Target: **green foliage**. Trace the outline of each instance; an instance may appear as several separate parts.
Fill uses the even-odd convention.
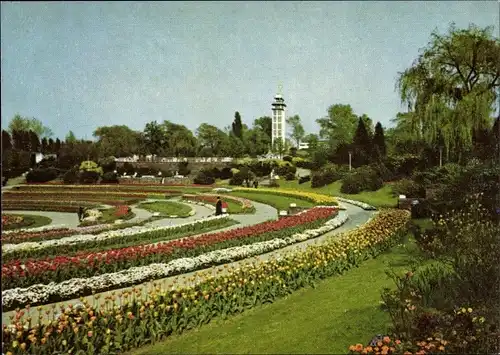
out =
[[[377,122],[376,126],[375,127],[375,132],[373,138],[373,157],[375,161],[385,158],[386,154],[386,146],[384,132],[383,128],[380,122]]]
[[[57,178],[59,174],[58,170],[54,168],[49,168],[47,169],[35,169],[29,172],[26,176],[26,181],[29,183],[42,183],[47,182],[53,180]]]
[[[204,171],[200,171],[196,176],[193,181],[195,184],[206,185],[211,185],[215,183],[215,180],[213,176]]]
[[[291,163],[287,161],[281,161],[275,166],[274,171],[275,169],[275,174],[279,176],[286,176],[287,174],[291,174],[295,175],[297,168]]]
[[[79,174],[79,182],[83,184],[94,184],[98,182],[101,175],[98,171],[90,170],[81,170]]]
[[[316,188],[325,186],[341,179],[347,174],[348,170],[347,166],[340,166],[329,163],[320,169],[312,173],[311,182],[311,187]]]
[[[409,198],[421,198],[425,197],[425,190],[422,185],[417,184],[416,182],[410,179],[401,179],[393,184],[393,192],[397,195],[404,195]]]
[[[242,122],[241,117],[238,111],[235,112],[234,120],[232,124],[232,132],[234,136],[241,139],[242,138],[243,130],[243,126]]]
[[[181,175],[185,176],[189,175],[191,171],[190,170],[188,167],[188,162],[179,162],[178,165],[178,174]]]
[[[80,171],[94,172],[98,174],[100,177],[103,173],[103,171],[102,167],[99,167],[97,163],[92,161],[83,161],[80,165]]]
[[[329,139],[334,150],[338,144],[345,143],[351,143],[354,135],[358,118],[350,105],[337,104],[329,107],[328,110],[328,117],[322,118],[316,120],[320,127],[320,137]]]
[[[112,171],[108,171],[103,174],[101,181],[101,183],[108,184],[116,184],[119,182],[118,179],[118,175]]]
[[[352,160],[352,165],[356,167],[368,164],[370,162],[372,147],[372,141],[370,136],[366,128],[365,123],[361,116],[358,121],[358,125],[353,139],[352,148],[353,153]]]
[[[140,152],[141,138],[141,134],[124,125],[115,125],[113,126],[105,126],[99,127],[94,131],[93,136],[98,138],[97,144],[101,156],[127,157]]]
[[[63,178],[63,182],[66,184],[76,184],[79,180],[79,171],[78,167],[73,167],[64,174]]]
[[[442,130],[446,153],[458,151],[454,158],[458,160],[462,152],[472,145],[472,128],[489,127],[492,108],[496,96],[495,89],[500,85],[497,81],[500,71],[497,59],[500,52],[500,40],[492,36],[492,28],[481,29],[473,25],[466,29],[459,30],[452,24],[447,34],[432,33],[430,43],[423,51],[412,67],[400,74],[397,85],[403,102],[408,103],[409,110],[413,111],[414,133],[413,137],[423,138],[426,142],[436,142],[438,130]]]
[[[305,134],[305,131],[302,125],[301,120],[299,115],[293,115],[295,116],[291,116],[286,119],[287,124],[289,125],[291,129],[290,136],[295,142],[297,147],[298,146]]]
[[[383,182],[379,175],[373,168],[369,167],[361,167],[345,175],[342,182],[341,191],[342,193],[351,194],[357,194],[363,191],[375,191],[379,189],[383,186]]]

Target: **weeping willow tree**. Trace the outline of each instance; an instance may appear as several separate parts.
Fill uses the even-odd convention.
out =
[[[408,105],[410,113],[411,131],[415,139],[422,139],[430,144],[437,144],[438,138],[442,135],[447,155],[451,151],[458,152],[458,160],[461,153],[471,147],[473,130],[492,127],[492,114],[495,109],[497,91],[500,86],[500,40],[492,35],[492,26],[482,29],[472,25],[465,29],[456,29],[452,23],[447,34],[441,35],[436,32],[432,33],[430,42],[410,68],[399,74],[396,86],[403,103]]]

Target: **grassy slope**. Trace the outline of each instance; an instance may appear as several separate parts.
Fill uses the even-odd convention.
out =
[[[358,194],[352,194],[354,195],[340,193],[340,189],[342,184],[341,180],[320,188],[312,188],[310,182],[302,184],[298,184],[298,181],[279,181],[280,188],[289,189],[295,189],[342,197],[367,203],[376,207],[396,207],[397,203],[397,198],[393,196],[391,187],[387,185],[376,191],[364,191]]]
[[[171,337],[163,342],[136,350],[131,354],[193,353],[347,353],[348,346],[360,342],[367,343],[374,335],[382,333],[387,329],[390,323],[388,315],[379,309],[380,293],[384,287],[393,287],[393,282],[384,274],[390,264],[399,270],[404,271],[409,262],[409,255],[415,253],[415,244],[411,241],[406,247],[400,246],[376,258],[365,262],[357,269],[352,269],[342,276],[334,277],[321,281],[316,288],[303,289],[274,303],[255,308],[225,321],[219,320],[195,330]]]
[[[274,195],[267,193],[259,193],[257,188],[256,190],[251,192],[241,191],[234,191],[228,194],[245,198],[272,206],[279,210],[288,210],[290,204],[293,203],[300,207],[311,207],[315,205],[308,201],[303,200],[289,197]]]

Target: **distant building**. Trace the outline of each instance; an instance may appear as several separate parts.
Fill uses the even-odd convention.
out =
[[[286,136],[286,105],[282,96],[280,92],[274,96],[274,101],[272,104],[272,144],[274,145],[275,141],[281,139],[284,144]]]
[[[301,149],[309,149],[309,143],[305,142],[300,142],[298,147],[299,151]]]

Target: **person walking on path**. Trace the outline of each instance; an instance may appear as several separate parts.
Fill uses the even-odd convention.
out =
[[[253,184],[255,189],[256,188],[258,187],[258,181],[256,180],[254,180]]]
[[[78,218],[81,223],[81,221],[82,219],[84,214],[84,210],[82,206],[80,206],[77,213],[78,214]]]
[[[218,195],[217,199],[215,211],[215,215],[217,216],[222,214],[222,202],[219,196]]]

